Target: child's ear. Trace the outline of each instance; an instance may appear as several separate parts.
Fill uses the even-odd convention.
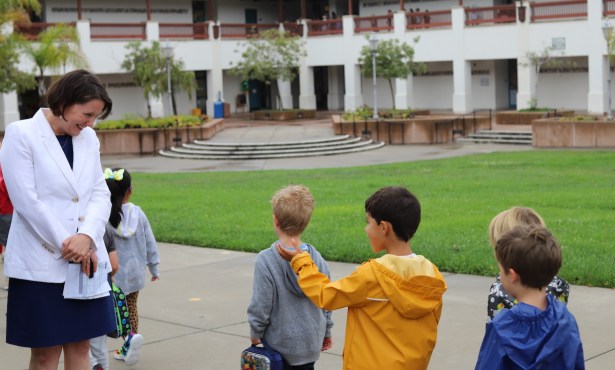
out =
[[[384,235],[386,236],[391,230],[392,232],[392,226],[389,222],[385,221],[381,221],[379,226],[383,234]]]
[[[275,214],[272,214],[273,219],[273,223],[275,227],[279,227],[279,222]]]
[[[512,283],[517,283],[520,281],[520,277],[518,273],[512,268],[511,267],[508,271],[508,276],[509,274]]]

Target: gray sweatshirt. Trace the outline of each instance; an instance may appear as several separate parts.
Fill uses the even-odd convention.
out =
[[[274,242],[271,247],[260,252],[257,256],[255,264],[252,298],[247,311],[251,338],[264,338],[269,346],[280,353],[289,365],[296,366],[317,361],[321,351],[324,337],[330,337],[333,324],[330,311],[326,311],[316,307],[302,292],[297,282],[297,277],[290,267],[290,264],[279,255]],[[307,245],[307,250],[321,272],[329,276],[329,267],[317,250],[312,245]]]

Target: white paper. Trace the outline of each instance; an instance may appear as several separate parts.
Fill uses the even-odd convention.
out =
[[[64,287],[63,295],[65,299],[77,299],[86,300],[99,298],[108,296],[111,289],[107,279],[107,269],[106,262],[99,262],[97,271],[96,271],[91,279],[81,270],[81,264],[68,264],[68,272]]]

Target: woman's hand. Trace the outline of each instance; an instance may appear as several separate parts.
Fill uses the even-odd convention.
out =
[[[62,256],[69,261],[75,263],[82,263],[82,271],[89,276],[91,264],[93,268],[93,272],[97,271],[98,261],[96,254],[91,249],[93,241],[87,234],[76,234],[66,238],[62,244]]]

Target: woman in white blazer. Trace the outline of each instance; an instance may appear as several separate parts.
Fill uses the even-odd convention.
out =
[[[9,280],[6,343],[31,348],[30,369],[57,369],[60,355],[64,350],[65,369],[89,369],[89,339],[111,332],[115,327],[112,298],[107,293],[81,297],[86,299],[66,299],[64,289],[71,280],[69,269],[76,271],[80,285],[97,279],[87,279],[91,268],[106,277],[110,267],[103,236],[110,212],[110,195],[104,179],[100,163],[99,142],[92,128],[97,118],[105,118],[111,111],[112,103],[103,85],[95,76],[84,70],[78,70],[66,74],[50,87],[47,96],[48,108],[41,108],[32,118],[14,122],[7,127],[0,152],[0,159],[9,195],[14,206],[14,213],[7,243],[4,271]]]

